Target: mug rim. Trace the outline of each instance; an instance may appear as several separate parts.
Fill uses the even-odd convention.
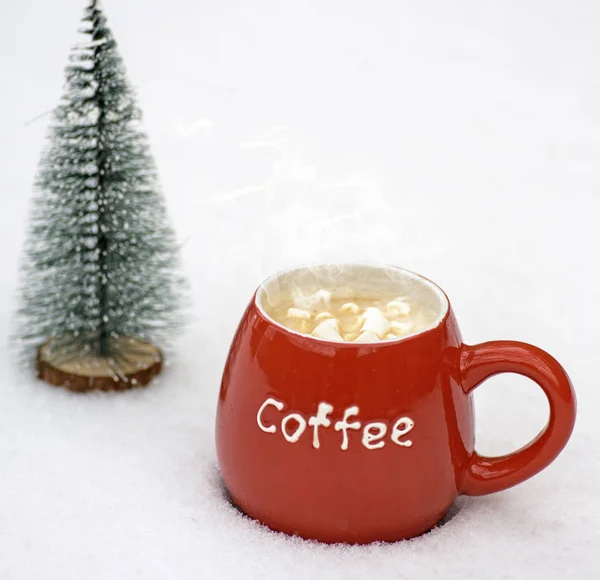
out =
[[[441,287],[429,279],[411,270],[390,264],[363,262],[329,262],[308,264],[276,272],[262,281],[256,290],[253,299],[253,304],[264,320],[285,333],[303,338],[312,341],[345,348],[350,347],[361,348],[359,347],[391,346],[420,336],[436,329],[445,322],[450,310],[450,303],[448,297]],[[341,267],[339,266],[376,268],[382,270],[391,270],[402,274],[427,286],[435,292],[440,302],[440,312],[434,321],[425,328],[416,332],[389,340],[356,342],[336,341],[320,338],[291,329],[278,322],[265,311],[261,303],[262,298],[265,292],[265,285],[271,281],[281,276],[316,268]]]

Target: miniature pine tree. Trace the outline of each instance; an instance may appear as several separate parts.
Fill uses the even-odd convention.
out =
[[[29,237],[26,243],[22,291],[22,306],[19,312],[22,341],[27,345],[47,344],[54,355],[70,360],[91,356],[109,358],[113,372],[121,376],[119,369],[140,343],[125,338],[157,343],[168,336],[168,332],[178,325],[180,288],[176,240],[167,218],[165,206],[145,135],[140,128],[141,115],[126,77],[116,43],[96,0],[92,0],[85,11],[82,30],[87,40],[72,49],[66,73],[66,90],[55,111],[47,148],[43,154],[37,178]]]

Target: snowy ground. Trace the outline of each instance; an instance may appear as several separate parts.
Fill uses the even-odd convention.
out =
[[[140,100],[196,300],[193,319],[163,380],[144,391],[76,396],[18,373],[9,351],[0,352],[0,579],[28,579],[367,578],[567,578],[590,579],[600,577],[600,426],[599,353],[600,85],[598,78],[600,6],[595,1],[413,2],[308,1],[194,2],[187,0],[106,0],[104,5]],[[333,259],[390,262],[424,273],[448,291],[468,343],[507,337],[532,342],[554,354],[570,372],[579,398],[578,422],[570,444],[551,468],[515,489],[492,496],[460,500],[448,524],[414,541],[364,547],[323,546],[275,534],[241,516],[225,501],[216,472],[213,427],[217,390],[228,345],[245,303],[260,280],[281,267]],[[1,333],[7,336],[33,176],[49,117],[28,122],[54,106],[61,90],[62,72],[83,8],[82,0],[0,2],[0,197],[0,259]],[[476,392],[478,450],[491,454],[509,451],[528,441],[545,423],[548,408],[539,389],[521,377],[501,376]]]

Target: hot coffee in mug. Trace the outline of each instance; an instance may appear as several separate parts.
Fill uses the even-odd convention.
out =
[[[277,274],[261,284],[248,306],[234,338],[224,372],[217,411],[216,440],[222,476],[236,506],[273,529],[320,541],[360,543],[405,539],[427,532],[441,520],[459,494],[479,495],[504,490],[536,474],[554,460],[570,437],[575,417],[575,398],[569,378],[556,360],[538,348],[521,342],[501,341],[465,346],[445,292],[427,279],[401,268],[357,264],[313,266]],[[550,418],[545,428],[530,444],[515,452],[501,457],[484,457],[475,452],[472,390],[487,378],[501,372],[519,372],[538,383],[550,402]]]
[[[312,293],[305,294],[301,288],[283,289],[274,295],[268,295],[265,307],[267,314],[277,322],[290,329],[319,338],[336,341],[359,342],[376,342],[380,340],[394,340],[422,330],[428,327],[437,316],[437,308],[416,296],[403,295],[399,296],[384,289],[379,292],[337,287],[332,290],[321,288]]]

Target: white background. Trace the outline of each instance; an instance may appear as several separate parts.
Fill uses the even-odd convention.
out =
[[[597,578],[600,573],[599,283],[600,155],[600,5],[593,1],[296,1],[106,0],[104,5],[140,102],[193,291],[195,309],[167,372],[149,389],[119,394],[74,395],[33,380],[27,370],[19,371],[9,350],[0,351],[0,579],[369,578]],[[578,421],[571,442],[553,465],[532,480],[499,495],[459,500],[455,516],[444,526],[414,541],[364,547],[325,546],[277,535],[242,517],[224,500],[216,469],[213,433],[216,398],[227,349],[244,306],[261,280],[275,270],[322,260],[389,262],[421,272],[439,283],[450,296],[467,343],[509,338],[533,342],[558,357],[571,375],[579,400]],[[8,335],[32,182],[50,117],[34,118],[56,106],[83,5],[80,1],[0,0],[0,333]],[[545,423],[548,410],[540,389],[523,378],[506,375],[490,381],[476,393],[478,451],[499,454],[525,444]]]

